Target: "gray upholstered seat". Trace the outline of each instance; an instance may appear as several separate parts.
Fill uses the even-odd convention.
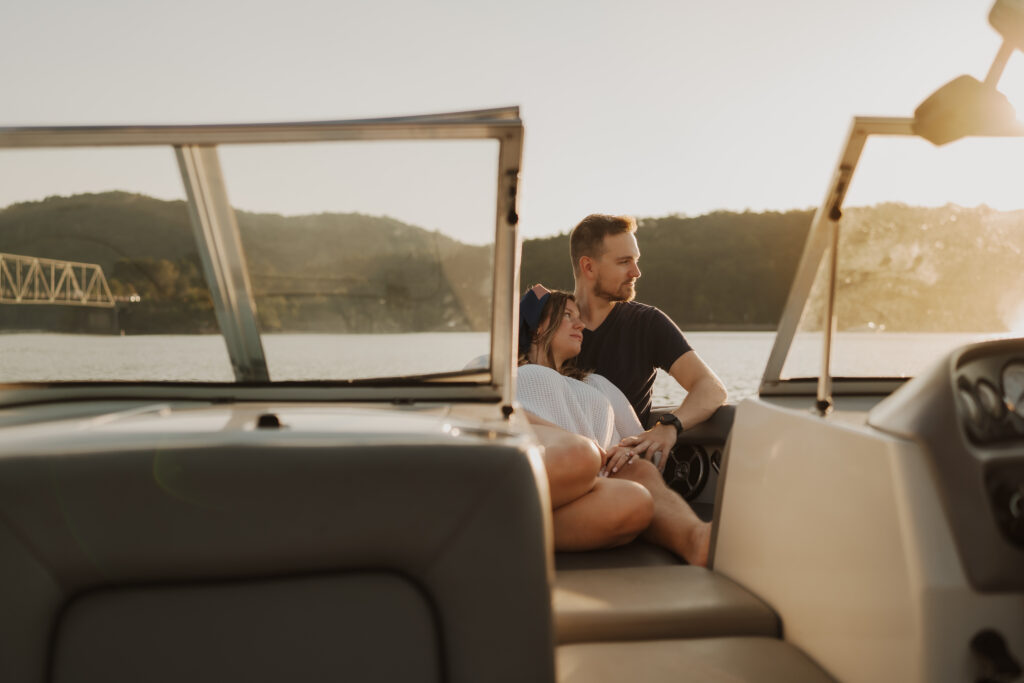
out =
[[[283,445],[279,437],[274,443],[192,448],[165,440],[148,448],[115,452],[1,453],[0,462],[0,680],[25,683],[91,681],[310,681],[314,680],[435,681],[551,681],[555,674],[544,502],[529,461],[516,446],[491,444],[395,446]]]
[[[777,637],[780,632],[778,618],[767,605],[731,580],[703,568],[684,565],[621,568],[562,570],[557,574],[554,601],[557,638],[559,643],[641,640],[672,638],[700,638],[724,636],[756,636]]]
[[[689,640],[662,640],[614,643],[594,643],[567,645],[558,647],[557,667],[559,683],[617,683],[621,681],[634,681],[646,683],[678,683],[682,681],[699,681],[703,683],[736,683],[747,681],[754,683],[823,683],[834,680],[811,659],[794,647],[780,640],[756,637],[738,637]]]
[[[637,539],[628,544],[609,549],[575,552],[562,551],[555,553],[555,566],[558,571],[568,570],[650,566],[677,566],[683,564],[682,560],[671,551],[642,539]]]

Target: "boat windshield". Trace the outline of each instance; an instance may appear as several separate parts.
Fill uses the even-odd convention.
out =
[[[1024,334],[1024,192],[1024,140],[1017,138],[968,138],[939,148],[914,136],[870,136],[849,186],[839,222],[835,300],[836,335],[832,338],[830,368],[835,378],[904,378],[914,376],[948,351],[967,342],[1000,336]],[[823,338],[831,258],[826,246],[780,375],[780,380],[817,377],[822,369]]]
[[[499,212],[503,202],[514,207],[517,150],[501,165],[503,139],[472,117],[456,115],[442,124],[397,130],[392,122],[369,128],[325,125],[274,129],[265,141],[245,126],[215,130],[147,130],[149,138],[169,137],[171,144],[139,145],[124,128],[112,147],[61,143],[75,131],[58,130],[56,147],[18,148],[27,131],[14,129],[0,160],[0,360],[0,384],[70,382],[223,383],[392,381],[396,378],[459,378],[490,384],[496,281],[511,292],[510,268],[496,276],[496,237],[515,211]],[[514,111],[498,112],[484,123],[499,131],[520,125]],[[513,263],[514,229],[502,241],[503,259]],[[197,139],[193,146],[174,143],[174,136]],[[217,146],[200,144],[206,134],[216,137]],[[465,370],[479,358],[474,379]],[[497,336],[511,338],[511,329],[499,329]]]
[[[322,145],[223,146],[220,151],[229,196],[241,211],[236,211],[271,381],[356,379],[455,372],[489,351],[494,253],[495,173],[498,151],[494,140],[337,143]]]

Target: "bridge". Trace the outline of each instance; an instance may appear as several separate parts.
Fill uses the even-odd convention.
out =
[[[0,304],[48,304],[111,308],[115,307],[115,300],[111,293],[101,265],[0,253]]]

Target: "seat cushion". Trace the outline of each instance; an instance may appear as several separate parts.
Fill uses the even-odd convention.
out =
[[[432,605],[419,587],[400,574],[388,572],[345,572],[325,575],[289,577],[243,582],[196,582],[178,585],[144,585],[90,592],[76,598],[65,608],[53,647],[52,681],[56,683],[105,683],[201,681],[244,681],[251,683],[320,681],[332,676],[352,679],[432,683],[441,680],[440,630]]]
[[[558,643],[754,635],[776,637],[780,632],[778,617],[765,603],[726,577],[703,568],[684,565],[558,571],[553,599]]]
[[[607,683],[626,681],[641,683],[678,683],[682,681],[700,681],[704,683],[754,681],[758,683],[813,683],[833,680],[821,667],[794,646],[778,639],[753,637],[665,640],[616,643],[591,643],[560,646],[556,652],[558,683]]]
[[[669,550],[641,539],[638,539],[628,544],[611,549],[580,552],[555,552],[555,566],[557,570],[567,570],[624,567],[633,567],[663,565],[680,565],[684,562]]]

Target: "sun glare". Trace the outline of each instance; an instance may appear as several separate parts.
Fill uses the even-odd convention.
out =
[[[846,206],[867,206],[887,202],[936,207],[951,204],[967,207],[987,206],[1000,211],[1024,210],[1024,195],[1020,189],[1024,181],[1024,138],[967,138],[939,147],[920,139],[896,137],[869,139],[856,171],[846,202]]]
[[[1003,93],[1014,107],[1016,111],[1018,121],[1024,122],[1024,57],[1016,52],[1010,59],[998,85],[999,91]]]
[[[1012,314],[1008,318],[1007,323],[1008,329],[1007,336],[1017,337],[1024,336],[1024,302],[1020,302]]]

